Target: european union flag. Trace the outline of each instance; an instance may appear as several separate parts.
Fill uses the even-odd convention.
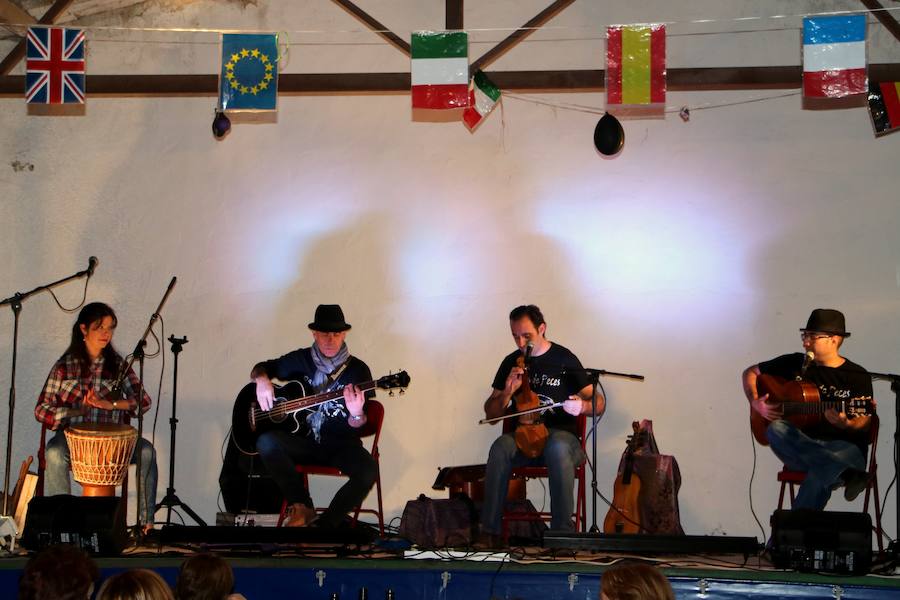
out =
[[[233,111],[267,111],[276,110],[278,77],[277,34],[222,34],[222,60],[219,101],[222,110]]]

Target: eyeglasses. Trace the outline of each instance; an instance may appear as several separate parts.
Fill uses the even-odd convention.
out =
[[[801,340],[806,341],[808,340],[813,341],[820,339],[830,338],[834,336],[827,334],[820,334],[808,332],[804,332],[800,334]]]

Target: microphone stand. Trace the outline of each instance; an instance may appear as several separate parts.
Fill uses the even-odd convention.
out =
[[[176,277],[173,276],[157,308],[152,315],[146,328],[129,359],[124,361],[114,388],[115,394],[120,394],[124,380],[132,366],[135,359],[139,359],[139,385],[137,403],[138,435],[138,444],[143,439],[143,412],[144,382],[144,353],[143,348],[146,344],[146,340],[160,315],[160,313],[176,283]],[[138,540],[143,537],[141,509],[143,488],[142,475],[142,453],[136,445],[136,464],[137,478],[136,488],[137,504],[136,533]]]
[[[22,302],[31,296],[47,290],[72,280],[86,276],[89,280],[93,273],[96,260],[92,257],[88,268],[71,275],[48,284],[39,286],[27,292],[18,292],[7,298],[0,301],[0,306],[9,305],[14,314],[12,359],[11,368],[9,398],[9,409],[5,461],[5,469],[2,513],[0,513],[0,525],[9,523],[15,531],[14,519],[9,514],[9,488],[16,391],[15,387],[17,358],[17,346],[19,326],[19,319],[22,307]]]
[[[172,416],[169,421],[170,427],[169,482],[165,496],[155,507],[154,512],[165,506],[167,510],[166,525],[171,525],[172,507],[179,507],[201,526],[208,526],[189,506],[179,499],[175,492],[174,480],[175,460],[176,430],[178,421],[177,414],[178,355],[183,349],[183,345],[188,342],[186,336],[179,338],[172,335],[167,338],[171,345],[171,350],[174,356],[172,400]]]
[[[597,499],[599,495],[597,480],[597,442],[596,427],[599,416],[597,413],[597,394],[600,376],[605,375],[622,377],[638,381],[643,381],[645,376],[633,374],[628,374],[597,369],[586,368],[584,371],[587,375],[592,387],[591,407],[592,429],[592,448],[591,471],[592,509],[592,523],[588,532],[594,534],[599,534],[600,530],[597,524]]]
[[[891,382],[891,389],[895,395],[895,421],[894,444],[893,448],[894,454],[895,480],[897,476],[898,465],[900,465],[900,375],[869,372],[872,379],[879,379]],[[897,524],[897,534],[894,539],[889,545],[887,554],[895,560],[900,557],[900,494],[895,493],[895,504]],[[878,503],[879,499],[876,497],[874,501]]]

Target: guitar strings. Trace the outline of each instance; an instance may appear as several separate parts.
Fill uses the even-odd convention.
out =
[[[269,411],[265,411],[254,405],[252,408],[252,421],[271,419],[275,416],[285,416],[303,409],[312,407],[338,398],[342,395],[342,391],[333,391],[309,396],[305,396],[289,400],[285,400],[274,406]],[[366,392],[376,388],[377,382],[373,381],[358,386],[361,391]]]

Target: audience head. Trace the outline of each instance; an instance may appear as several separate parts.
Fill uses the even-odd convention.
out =
[[[97,600],[175,600],[172,591],[163,578],[153,571],[145,569],[133,569],[112,576],[103,583],[97,596]]]
[[[650,565],[638,563],[627,563],[614,566],[602,573],[601,580],[600,596],[601,600],[675,600],[675,596],[672,588],[665,576],[656,568]]]
[[[19,582],[18,598],[25,600],[85,600],[92,594],[95,582],[99,579],[99,571],[96,565],[84,551],[72,545],[62,544],[48,547],[32,557],[25,566]]]
[[[231,567],[225,560],[212,553],[201,553],[190,557],[183,562],[181,566],[175,588],[175,596],[177,600],[225,600],[231,593],[234,586],[234,579]]]

